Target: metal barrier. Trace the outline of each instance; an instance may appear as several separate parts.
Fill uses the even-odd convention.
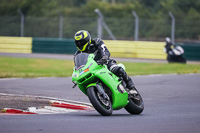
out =
[[[196,20],[190,19],[183,19],[173,18],[177,20],[172,22],[170,18],[167,13],[163,18],[158,19],[154,19],[144,18],[139,16],[134,18],[130,11],[130,17],[123,18],[114,16],[112,17],[108,17],[104,16],[104,21],[101,23],[97,23],[97,17],[67,17],[60,14],[57,16],[46,17],[44,16],[27,16],[29,15],[23,16],[21,13],[21,22],[20,20],[20,16],[0,16],[0,36],[18,36],[31,37],[54,38],[72,38],[76,32],[82,29],[88,30],[93,38],[99,37],[105,40],[110,40],[114,38],[109,36],[114,36],[118,40],[123,40],[156,41],[164,41],[166,37],[173,33],[175,37],[175,42],[179,42],[191,40],[199,40],[200,20],[194,19]],[[174,29],[171,33],[171,27]]]
[[[7,53],[42,53],[69,54],[74,54],[77,49],[74,43],[74,39],[65,39],[43,38],[21,37],[7,37],[1,36],[0,39],[0,52]],[[163,48],[165,44],[164,42],[134,41],[104,40],[104,42],[107,47],[111,53],[112,58],[113,57],[121,57],[136,58],[157,59],[166,59],[166,53],[164,53]],[[187,60],[193,60],[200,61],[200,44],[198,43],[183,43],[181,44],[175,44],[182,46],[185,52],[184,55],[185,56]]]

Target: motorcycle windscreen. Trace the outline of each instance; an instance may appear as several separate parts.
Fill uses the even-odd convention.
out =
[[[78,70],[83,67],[84,67],[87,62],[87,61],[89,54],[85,53],[81,53],[77,55],[76,56],[74,62],[75,60],[75,69]]]

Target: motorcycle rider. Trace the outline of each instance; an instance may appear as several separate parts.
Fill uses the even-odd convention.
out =
[[[110,59],[110,53],[106,46],[102,40],[103,39],[98,38],[92,39],[88,31],[84,30],[79,30],[81,31],[76,32],[74,36],[74,38],[76,46],[79,49],[75,52],[74,56],[82,52],[89,53],[93,53],[95,56],[94,60],[97,61],[98,61],[102,64],[106,64],[109,70],[117,76],[120,77],[122,77],[125,82],[127,86],[126,86],[129,90],[130,93],[136,93],[137,95],[137,91],[135,91],[135,86],[132,80],[127,74],[124,70],[123,68],[118,66],[116,61],[114,59]]]
[[[170,64],[172,62],[181,63],[186,63],[186,60],[183,55],[184,51],[184,49],[182,47],[178,46],[174,46],[169,37],[166,37],[165,43],[166,42],[164,49],[163,48],[164,52],[168,53],[167,54],[167,60]]]
[[[166,37],[166,41],[164,42],[166,42],[165,47],[165,51],[167,54],[173,54],[172,51],[173,44],[172,43],[169,37]],[[170,53],[170,52],[171,52],[172,53]]]

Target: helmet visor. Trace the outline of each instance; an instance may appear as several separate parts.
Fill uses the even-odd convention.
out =
[[[76,46],[82,51],[85,46],[85,45],[90,43],[90,36],[87,36],[86,38],[79,40],[75,40]]]
[[[81,50],[83,49],[84,45],[88,43],[85,39],[81,39],[83,40],[76,40],[75,42],[77,47]]]

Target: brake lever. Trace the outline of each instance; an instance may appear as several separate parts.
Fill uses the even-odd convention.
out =
[[[73,84],[75,85],[71,88],[75,88],[77,85],[78,84]]]

